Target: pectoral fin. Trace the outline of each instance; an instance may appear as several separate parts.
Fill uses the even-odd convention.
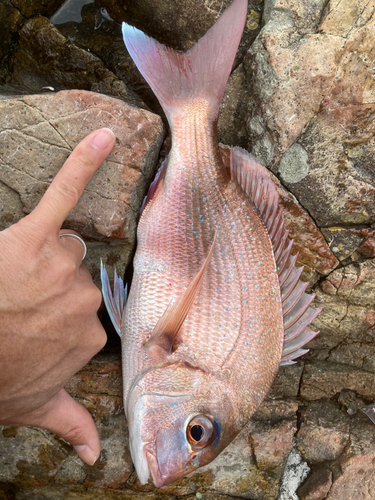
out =
[[[181,296],[175,300],[172,299],[162,316],[161,316],[145,346],[149,348],[156,345],[164,350],[168,353],[172,352],[174,343],[178,333],[195,299],[204,275],[210,261],[216,238],[215,234],[210,250],[204,263],[195,277]]]

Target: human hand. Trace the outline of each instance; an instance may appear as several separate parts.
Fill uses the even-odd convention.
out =
[[[87,410],[71,398],[63,388],[67,381],[89,361],[106,343],[106,334],[96,314],[101,302],[101,291],[93,284],[90,274],[82,263],[83,248],[79,241],[70,237],[59,238],[59,234],[74,231],[60,230],[64,220],[76,204],[86,185],[112,149],[115,141],[114,134],[108,129],[102,129],[87,136],[73,151],[32,213],[0,233],[0,425],[22,425],[43,427],[57,434],[73,445],[81,459],[92,465],[100,455],[100,442],[95,424]]]

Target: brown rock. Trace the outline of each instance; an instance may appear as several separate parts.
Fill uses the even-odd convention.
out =
[[[375,186],[371,164],[374,156],[374,101],[375,89],[372,70],[374,63],[372,36],[375,25],[372,3],[361,1],[331,2],[329,9],[324,10],[326,3],[321,1],[310,3],[292,0],[280,0],[269,3],[264,16],[266,23],[244,62],[245,69],[251,69],[254,92],[254,120],[262,121],[262,127],[249,127],[251,140],[250,148],[259,159],[279,174],[286,187],[293,193],[319,226],[329,227],[352,224],[372,224],[375,212]],[[313,16],[306,14],[308,8],[315,11]],[[338,18],[345,20],[336,25]]]
[[[40,429],[19,427],[19,428],[0,427],[0,445],[1,449],[0,462],[0,484],[3,482],[11,482],[16,486],[31,487],[37,484],[43,485],[48,483],[52,475],[55,475],[69,454],[69,446],[48,432]]]
[[[336,57],[344,42],[338,37],[331,37],[315,34],[325,2],[321,1],[314,2],[314,6],[303,1],[279,0],[268,4],[265,14],[266,24],[248,53],[246,63],[252,70],[252,83],[254,88],[256,116],[261,118],[267,130],[263,136],[251,134],[251,148],[256,156],[261,143],[266,141],[269,152],[267,160],[263,155],[259,158],[264,164],[273,165],[297,138],[309,121],[319,109],[322,100],[331,87],[337,67]],[[294,175],[289,167],[287,177],[299,178],[302,174]],[[282,169],[282,176],[287,171]]]
[[[2,31],[0,42],[0,82],[6,81],[10,70],[13,52],[13,47],[18,38],[18,31],[21,25],[24,20],[18,9],[16,9],[13,3],[9,0],[3,0],[0,4],[0,20]]]
[[[182,3],[177,0],[154,0],[150,1],[144,0],[133,2],[106,0],[101,1],[112,18],[119,22],[124,21],[140,29],[165,44],[179,50],[188,50],[212,26],[219,15],[231,2],[230,0],[214,0],[208,4],[203,1],[186,1]],[[261,0],[249,0],[248,13],[244,34],[240,46],[238,60],[241,59],[259,31],[260,26]]]
[[[5,229],[11,225],[16,222],[24,216],[23,207],[18,193],[10,188],[4,183],[0,182],[0,230]]]
[[[358,231],[354,231],[350,229],[339,227],[331,227],[329,228],[323,228],[322,232],[326,240],[330,242],[330,247],[337,258],[341,261],[347,259],[360,247],[364,240],[364,236],[361,236]]]
[[[329,274],[338,264],[338,262],[327,243],[324,237],[308,214],[290,193],[278,183],[278,189],[280,197],[279,205],[284,221],[284,226],[289,232],[289,236],[294,242],[292,253],[299,253],[297,265],[304,265],[303,279],[311,283],[315,283],[320,276]]]
[[[334,479],[332,486],[327,496],[327,500],[341,500],[344,498],[360,498],[364,500],[373,500],[375,493],[375,477],[374,473],[375,455],[375,425],[362,414],[358,413],[352,420],[350,446],[340,458],[337,463],[339,472]]]
[[[90,132],[104,126],[110,127],[116,135],[117,143],[112,153],[87,186],[77,205],[65,221],[64,227],[74,229],[89,239],[86,264],[96,284],[100,286],[100,258],[106,266],[111,277],[115,268],[122,275],[133,253],[136,227],[140,206],[153,175],[164,133],[161,119],[147,111],[135,108],[119,100],[85,91],[67,91],[54,94],[28,96],[0,101],[0,184],[2,205],[0,212],[0,222],[3,229],[34,208],[57,172],[77,143]]]
[[[91,500],[95,497],[95,500],[172,500],[171,495],[162,495],[154,493],[140,493],[132,491],[123,491],[115,489],[103,489],[91,487],[84,485],[65,486],[63,485],[47,485],[49,486],[40,487],[40,486],[27,489],[22,489],[17,492],[17,500],[56,500],[61,498],[65,498],[71,500]],[[226,500],[223,498],[219,498],[219,500]]]
[[[56,94],[37,96],[27,96],[20,99],[1,102],[1,115],[8,125],[2,127],[0,141],[1,180],[20,194],[25,211],[30,212],[39,200],[49,183],[71,151],[80,140],[91,131],[104,126],[111,127],[117,137],[117,144],[110,156],[89,184],[79,202],[66,221],[67,226],[74,228],[86,237],[100,239],[111,237],[134,243],[137,213],[154,170],[163,136],[163,129],[160,118],[146,111],[134,108],[118,100],[84,91],[69,91]]]
[[[298,496],[300,500],[324,500],[331,487],[332,483],[332,472],[328,469],[319,469],[310,475],[308,478],[298,490]]]
[[[292,253],[300,253],[296,264],[305,266],[303,279],[314,284],[322,273],[324,275],[329,273],[337,266],[338,262],[326,242],[323,236],[309,215],[299,204],[295,197],[288,192],[281,184],[277,177],[271,174],[273,180],[279,193],[279,208],[283,217],[285,229],[289,230],[289,234],[294,243]],[[230,166],[230,150],[226,145],[220,148],[224,164],[229,170]]]
[[[12,77],[12,81],[33,91],[40,92],[45,88],[51,87],[55,90],[70,89],[84,89],[116,96],[138,107],[145,107],[141,99],[111,72],[103,64],[95,55],[77,47],[69,41],[44,17],[38,17],[30,20],[24,25],[20,33],[19,48],[15,53],[14,70]]]
[[[304,372],[302,377],[301,390],[300,394],[304,399],[309,400],[329,399],[340,393],[342,389],[350,389],[366,399],[371,400],[375,399],[375,374],[359,370],[343,364],[320,361],[314,361],[314,363],[306,363]]]
[[[366,239],[362,245],[358,248],[358,253],[366,258],[374,258],[375,256],[375,231],[369,231],[368,237],[366,237]]]
[[[303,363],[297,362],[296,364],[289,366],[284,366],[280,367],[278,371],[275,379],[272,386],[269,394],[269,398],[275,398],[279,399],[292,398],[297,397],[299,391],[299,387],[302,374],[303,370]]]
[[[350,31],[346,42],[340,52],[340,63],[330,89],[326,93],[319,113],[298,140],[298,147],[305,152],[305,164],[301,154],[296,156],[289,167],[294,173],[291,177],[281,161],[279,171],[287,186],[298,198],[319,225],[329,226],[333,225],[371,223],[374,219],[375,207],[374,203],[375,185],[371,168],[374,151],[373,139],[374,133],[373,117],[375,110],[373,103],[375,91],[372,75],[373,58],[372,51],[372,35],[375,25],[375,21],[365,8],[356,27]],[[350,10],[348,1],[345,9]],[[346,6],[340,5],[340,10]]]
[[[12,4],[19,10],[22,15],[27,18],[34,17],[40,15],[48,17],[52,15],[64,2],[64,0],[12,0]]]
[[[70,21],[61,23],[63,20],[63,10],[60,15],[53,16],[50,20],[63,35],[68,40],[74,40],[74,45],[98,57],[112,73],[132,89],[153,112],[164,117],[165,121],[164,113],[155,95],[139,71],[132,59],[125,46],[119,25],[111,19],[105,9],[98,4],[98,2],[83,5],[81,13],[82,20],[79,22]],[[66,3],[68,11],[70,6]]]
[[[309,344],[312,350],[312,355],[338,363],[345,363],[354,367],[370,371],[374,371],[375,309],[374,291],[375,287],[375,260],[368,260],[361,263],[355,263],[334,271],[324,280],[316,290],[317,296],[315,302],[315,306],[321,306],[323,310],[314,322],[314,327],[320,331],[320,335]]]
[[[349,416],[338,409],[334,403],[318,401],[310,403],[308,407],[301,410],[301,425],[296,438],[296,445],[305,460],[310,464],[333,460],[339,457],[344,450],[349,438]]]
[[[247,85],[244,71],[242,63],[231,75],[227,83],[220,109],[218,124],[218,139],[221,143],[244,147],[246,146],[247,138],[246,122],[245,118],[248,112],[250,97],[247,89]]]

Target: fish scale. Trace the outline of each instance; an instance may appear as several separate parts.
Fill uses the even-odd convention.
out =
[[[253,365],[247,362],[247,357],[261,365],[256,372],[267,375],[274,372],[281,354],[282,320],[278,295],[270,297],[268,293],[269,287],[278,290],[278,280],[270,241],[265,227],[256,212],[240,189],[227,178],[219,150],[211,139],[203,141],[205,149],[202,156],[201,149],[193,150],[201,144],[188,139],[204,135],[198,126],[205,130],[209,129],[208,118],[200,111],[199,121],[194,115],[195,109],[194,105],[174,128],[174,133],[177,137],[176,148],[180,148],[177,155],[170,157],[162,195],[145,211],[138,229],[139,246],[132,285],[137,291],[129,298],[126,313],[132,320],[124,323],[124,351],[131,354],[147,338],[172,298],[179,295],[197,273],[209,247],[208,239],[217,231],[214,253],[198,294],[179,333],[180,341],[195,351],[205,366],[230,368],[236,364],[242,376],[253,377]],[[157,279],[145,272],[142,263],[151,261],[166,262]],[[149,327],[144,339],[140,339],[138,326],[133,322],[132,308],[146,318],[145,322]],[[131,364],[125,367],[125,378],[129,386],[134,377],[146,368]],[[267,307],[275,313],[275,299],[278,303],[277,314],[262,314],[261,310]],[[270,328],[274,331],[273,336],[263,337]],[[231,282],[225,279],[233,272],[235,277]],[[186,242],[182,252],[180,247],[181,237]],[[156,282],[158,303],[154,301]],[[144,357],[144,366],[148,365],[148,358]],[[199,221],[203,211],[204,223]],[[139,302],[145,306],[139,311]],[[249,228],[249,218],[254,226]],[[210,158],[216,158],[214,165]],[[243,350],[247,353],[244,361]],[[197,175],[202,179],[197,183]],[[226,305],[223,312],[223,300]]]
[[[231,149],[230,165],[224,165],[216,139],[216,124],[220,103],[246,19],[247,0],[235,0],[217,22],[191,50],[184,54],[176,53],[127,25],[123,26],[124,39],[130,54],[159,99],[171,127],[172,147],[169,156],[163,163],[144,202],[137,232],[138,244],[134,262],[134,275],[128,300],[123,312],[123,284],[116,277],[114,296],[110,289],[108,277],[102,267],[103,295],[111,318],[122,339],[124,406],[128,422],[130,449],[140,482],[145,485],[151,473],[155,486],[163,486],[212,461],[238,434],[263,400],[270,388],[280,363],[289,364],[306,352],[302,347],[317,334],[307,327],[320,311],[309,307],[314,297],[305,293],[306,286],[299,281],[301,270],[294,268],[296,258],[291,256],[291,245],[278,210],[278,195],[270,174],[249,153],[239,148]]]

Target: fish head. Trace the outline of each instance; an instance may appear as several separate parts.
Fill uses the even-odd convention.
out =
[[[129,428],[131,454],[140,482],[145,485],[151,473],[155,486],[160,487],[173,482],[202,466],[209,463],[229,444],[240,430],[229,396],[228,388],[219,376],[201,370],[182,363],[150,371],[135,385],[129,397],[126,410]]]

